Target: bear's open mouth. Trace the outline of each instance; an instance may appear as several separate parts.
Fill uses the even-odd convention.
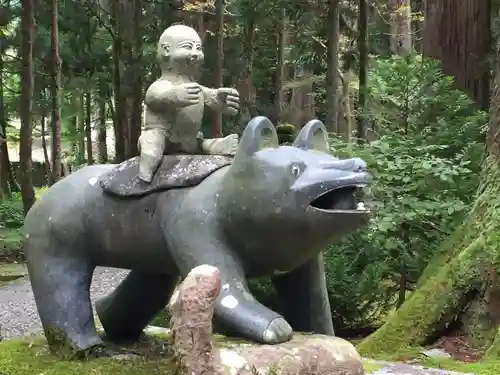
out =
[[[311,202],[310,206],[316,209],[327,211],[344,211],[365,212],[369,210],[365,206],[365,205],[362,201],[363,193],[363,189],[366,185],[361,184],[357,185],[348,185],[330,190],[322,194]]]

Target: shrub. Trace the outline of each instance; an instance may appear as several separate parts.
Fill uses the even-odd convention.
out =
[[[357,156],[366,161],[376,180],[367,196],[374,211],[369,226],[346,237],[338,244],[330,246],[326,252],[327,280],[333,313],[340,325],[366,325],[377,321],[389,308],[402,303],[408,290],[412,289],[427,263],[444,237],[448,235],[466,212],[474,196],[477,185],[484,146],[484,135],[488,119],[486,113],[476,110],[467,95],[454,88],[453,79],[444,75],[436,61],[423,59],[418,55],[377,58],[369,74],[369,104],[363,114],[376,131],[371,134],[372,141],[361,145],[347,144],[335,137],[331,139],[332,153],[340,157]]]
[[[341,157],[357,156],[365,160],[376,180],[365,198],[374,211],[369,226],[347,236],[338,243],[328,247],[325,252],[327,283],[336,329],[363,327],[380,323],[387,311],[403,301],[407,292],[413,288],[422,271],[444,237],[449,234],[468,209],[476,189],[484,146],[484,135],[488,119],[486,113],[476,110],[471,100],[453,86],[453,79],[444,75],[437,62],[412,54],[404,57],[375,58],[369,74],[368,105],[362,116],[376,129],[370,135],[371,141],[363,144],[346,143],[335,137],[331,138],[332,154]],[[276,302],[272,288],[268,282],[260,281],[249,283],[259,300],[275,306]]]
[[[12,193],[12,196],[0,203],[0,225],[5,228],[19,228],[23,226],[24,218],[23,208],[20,193]]]

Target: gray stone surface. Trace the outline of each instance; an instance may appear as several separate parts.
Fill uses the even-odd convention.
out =
[[[28,278],[21,278],[0,288],[0,327],[1,336],[8,338],[17,337],[42,331],[41,325],[30,284]],[[122,281],[129,271],[115,268],[106,268],[98,267],[94,274],[91,289],[91,296],[93,303],[96,298],[107,294]]]
[[[433,349],[423,350],[422,349],[421,353],[428,357],[443,358],[451,358],[452,356],[444,350],[439,348],[431,348]]]

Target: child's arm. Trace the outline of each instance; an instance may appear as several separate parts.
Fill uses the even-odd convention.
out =
[[[176,98],[174,87],[170,82],[165,80],[156,81],[150,85],[146,92],[144,101],[145,105],[152,109],[152,110],[156,112],[160,111],[165,108],[166,105],[173,104],[175,101],[175,96]]]
[[[236,89],[229,88],[211,89],[200,85],[203,94],[205,106],[212,108],[214,111],[221,112],[228,115],[235,115],[239,110],[239,94]]]
[[[165,106],[174,106],[183,107],[197,104],[200,100],[200,95],[201,87],[196,83],[191,83],[176,85],[167,80],[163,79],[155,82],[149,87],[146,93],[144,103],[154,111],[160,111],[164,110]]]

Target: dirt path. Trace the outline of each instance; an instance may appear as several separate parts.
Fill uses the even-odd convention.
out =
[[[18,280],[0,288],[0,333],[4,338],[21,336],[42,330],[30,284],[27,277]],[[93,303],[96,298],[107,294],[127,275],[128,271],[120,269],[98,267],[94,274],[91,289],[91,296]]]

